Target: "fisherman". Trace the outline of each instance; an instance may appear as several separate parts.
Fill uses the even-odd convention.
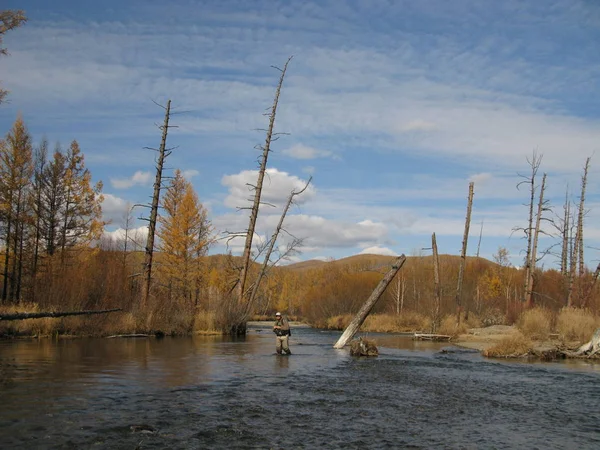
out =
[[[277,354],[282,354],[282,352],[289,355],[291,352],[289,348],[289,336],[291,336],[291,332],[288,320],[278,311],[275,316],[276,318],[276,322],[273,328],[273,332],[276,333],[276,350]]]

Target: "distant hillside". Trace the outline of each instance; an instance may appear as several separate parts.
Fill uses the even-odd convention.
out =
[[[373,254],[361,254],[347,257],[336,260],[329,261],[313,260],[305,261],[284,266],[281,268],[292,270],[298,270],[298,271],[322,268],[328,265],[347,266],[372,267],[380,267],[393,262],[398,257]],[[460,262],[460,256],[444,254],[439,256],[440,264],[447,265],[458,266]],[[426,261],[431,259],[432,255],[424,256],[407,256],[406,264],[410,264],[411,261],[419,260]],[[486,267],[496,265],[496,263],[483,258],[479,258],[480,263]],[[477,258],[472,256],[467,256],[467,264],[477,260]]]

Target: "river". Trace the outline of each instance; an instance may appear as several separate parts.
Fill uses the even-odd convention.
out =
[[[280,357],[274,353],[275,339],[267,325],[252,325],[246,338],[210,337],[176,338],[23,340],[0,342],[0,448],[5,449],[258,449],[333,448],[356,449],[596,449],[600,448],[600,365],[583,362],[534,363],[488,360],[476,353],[444,344],[416,342],[405,336],[370,334],[377,342],[381,356],[374,358],[352,358],[348,351],[331,348],[341,334],[297,326],[290,341],[293,355]]]

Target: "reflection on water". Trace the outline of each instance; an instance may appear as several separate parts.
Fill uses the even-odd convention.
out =
[[[209,337],[149,339],[102,339],[18,341],[0,342],[0,435],[3,448],[98,448],[103,449],[202,448],[600,448],[599,432],[600,367],[579,361],[539,364],[484,359],[477,353],[438,343],[413,341],[405,336],[370,334],[379,344],[380,357],[352,359],[346,351],[331,348],[341,334],[297,327],[290,341],[292,356],[275,355],[275,339],[269,327],[253,327],[245,338]]]

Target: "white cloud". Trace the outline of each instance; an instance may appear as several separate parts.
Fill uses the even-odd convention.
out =
[[[358,254],[372,254],[390,256],[399,256],[397,252],[388,248],[379,246],[373,246],[364,249]]]
[[[485,172],[481,173],[475,174],[469,177],[468,181],[476,183],[475,184],[475,186],[479,187],[479,186],[484,184],[490,181],[493,177],[492,173]]]
[[[311,159],[322,158],[326,158],[330,157],[335,158],[335,155],[330,151],[325,150],[321,150],[301,144],[296,144],[291,147],[283,150],[282,153],[293,158],[306,160]]]
[[[102,212],[104,220],[114,222],[120,220],[126,213],[129,207],[129,203],[125,200],[111,194],[107,193],[103,194],[104,200],[102,204]]]
[[[194,169],[190,169],[182,171],[182,174],[185,179],[189,181],[190,180],[194,177],[198,175],[199,175],[199,171]]]
[[[152,172],[136,171],[130,178],[124,179],[110,179],[111,185],[116,189],[127,189],[135,185],[147,185],[151,182],[152,178]]]
[[[145,246],[148,234],[148,226],[139,226],[141,227],[134,228],[127,231],[127,233],[125,229],[121,228],[111,231],[104,231],[103,236],[113,242],[121,242],[125,240],[126,233],[129,241],[128,248],[135,250],[141,250],[141,248]]]
[[[287,200],[292,191],[299,191],[305,187],[306,181],[275,168],[271,168],[266,170],[261,198],[262,202],[276,205],[281,207]],[[220,182],[229,189],[229,193],[224,202],[225,205],[231,208],[247,207],[251,206],[253,198],[254,192],[251,187],[257,184],[258,170],[246,170],[234,175],[225,175]],[[300,195],[293,200],[297,204],[301,204],[310,200],[317,193],[313,183]],[[269,207],[265,206],[263,212]]]

